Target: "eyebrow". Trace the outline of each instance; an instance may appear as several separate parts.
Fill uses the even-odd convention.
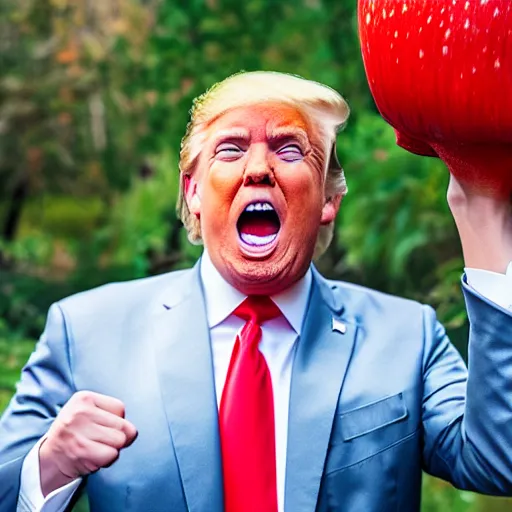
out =
[[[235,128],[231,129],[222,130],[216,133],[214,141],[216,145],[225,140],[247,140],[251,137],[249,131],[243,128]]]

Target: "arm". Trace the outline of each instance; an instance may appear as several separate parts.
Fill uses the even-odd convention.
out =
[[[16,393],[0,421],[0,512],[15,512],[18,499],[20,480],[23,463],[26,456],[39,439],[48,431],[61,406],[69,400],[74,391],[70,367],[70,356],[64,316],[59,305],[53,305],[50,309],[45,329],[33,353],[23,371]]]
[[[460,236],[466,267],[481,270],[471,287],[463,283],[464,292],[470,325],[469,352],[469,372],[467,376],[461,360],[431,310],[425,313],[424,395],[423,408],[424,440],[424,463],[426,471],[450,481],[458,487],[490,494],[512,495],[512,437],[510,428],[512,416],[512,311],[506,309],[510,294],[509,279],[503,275],[512,259],[512,208],[510,203],[490,196],[466,183],[457,182],[452,176],[448,193],[448,199]],[[497,279],[498,287],[488,288],[489,278],[483,283],[477,280],[485,272]],[[475,289],[479,290],[488,297],[480,295]],[[476,277],[472,271],[471,280]]]
[[[425,309],[424,397],[423,402],[424,469],[429,473],[449,481],[459,488],[490,494],[512,495],[512,436],[510,428],[512,419],[512,314],[481,296],[464,283],[464,291],[470,323],[469,358],[469,375],[466,370],[459,354],[449,341],[442,326],[437,322],[432,308]]]
[[[486,191],[475,187],[471,184],[465,183],[457,180],[451,175],[448,191],[448,202],[455,221],[461,242],[464,257],[465,267],[503,274],[512,260],[512,201],[508,201],[486,194]]]

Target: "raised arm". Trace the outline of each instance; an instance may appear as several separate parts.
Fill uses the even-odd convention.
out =
[[[459,182],[452,177],[448,195],[449,203],[460,235],[466,267],[495,273],[495,286],[501,287],[499,302],[482,289],[482,283],[463,283],[470,326],[468,373],[467,378],[459,356],[448,340],[443,328],[436,320],[433,310],[427,309],[425,316],[424,400],[423,407],[424,441],[424,464],[427,471],[452,482],[457,487],[489,494],[512,495],[512,346],[512,312],[507,303],[507,297],[512,297],[512,281],[503,276],[512,259],[512,215],[510,203]]]

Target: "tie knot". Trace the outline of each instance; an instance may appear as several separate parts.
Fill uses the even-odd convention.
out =
[[[259,325],[267,321],[278,317],[282,314],[277,305],[267,296],[249,296],[242,302],[234,312],[235,315],[247,321],[253,320],[252,321]]]

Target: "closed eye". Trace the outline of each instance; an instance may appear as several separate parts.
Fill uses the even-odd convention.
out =
[[[242,148],[237,145],[233,143],[222,143],[215,149],[215,156],[223,160],[233,160],[239,158],[243,153]]]
[[[277,153],[280,158],[285,161],[290,162],[301,160],[304,156],[303,152],[299,145],[295,144],[287,144],[278,150]]]

